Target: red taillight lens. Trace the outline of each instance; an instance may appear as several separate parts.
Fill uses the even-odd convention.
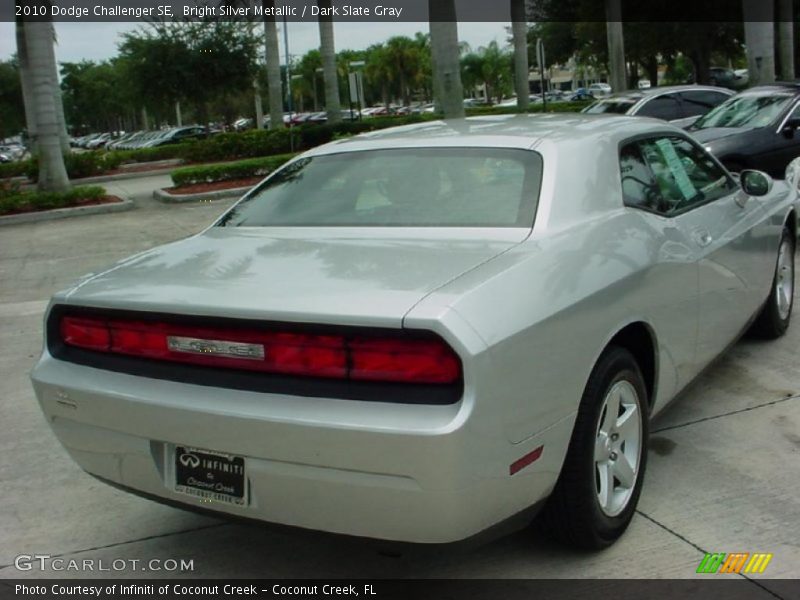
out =
[[[91,350],[183,363],[289,375],[375,381],[442,384],[455,383],[461,378],[460,360],[443,341],[435,338],[373,337],[342,335],[327,335],[274,331],[255,331],[210,327],[196,327],[158,322],[127,321],[114,319],[63,317],[61,321],[61,336],[65,345]]]
[[[93,319],[86,319],[71,317],[64,317],[61,322],[61,336],[64,343],[69,345],[92,350],[97,350],[108,351],[110,344],[110,333],[106,323],[102,321]]]
[[[347,376],[347,355],[344,340],[341,336],[327,336],[287,333],[266,334],[265,359],[266,364],[272,364],[275,372],[290,374],[343,378]]]
[[[386,338],[366,339],[353,339],[350,343],[352,355],[352,365],[350,376],[354,379],[407,382],[442,383],[451,383],[457,380],[460,374],[460,362],[449,347],[439,340],[410,340]]]

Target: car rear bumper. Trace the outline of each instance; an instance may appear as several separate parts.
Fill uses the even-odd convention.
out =
[[[494,413],[474,410],[477,400],[468,393],[457,405],[428,406],[286,396],[216,388],[138,377],[59,361],[45,353],[31,376],[37,397],[56,436],[78,464],[89,473],[113,483],[169,502],[244,518],[335,533],[417,543],[446,543],[468,538],[527,509],[547,496],[555,483],[574,420],[572,416],[515,445],[508,442]],[[187,496],[174,490],[174,446],[183,445],[245,457],[250,496],[247,507]],[[511,476],[509,465],[541,447],[540,458]]]

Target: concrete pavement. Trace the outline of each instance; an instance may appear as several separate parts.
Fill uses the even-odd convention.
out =
[[[161,559],[193,560],[194,570],[182,573],[142,571],[129,567],[120,572],[45,572],[51,576],[327,577],[472,577],[487,578],[662,577],[692,578],[705,552],[769,552],[775,554],[760,583],[781,597],[788,597],[771,578],[798,576],[800,565],[800,369],[796,350],[800,341],[800,313],[787,336],[776,342],[741,341],[705,374],[654,423],[647,479],[639,510],[628,533],[612,548],[597,554],[577,553],[524,531],[479,547],[445,551],[413,550],[395,555],[376,542],[272,529],[215,520],[155,504],[111,489],[83,473],[59,446],[40,413],[27,376],[41,350],[41,315],[51,294],[79,276],[138,251],[197,232],[211,222],[230,202],[164,205],[151,200],[152,189],[170,184],[166,176],[108,183],[108,190],[133,198],[138,208],[129,212],[9,227],[0,232],[0,357],[0,483],[0,578],[42,577],[40,570],[19,571],[13,566],[17,555],[38,553],[78,560]]]

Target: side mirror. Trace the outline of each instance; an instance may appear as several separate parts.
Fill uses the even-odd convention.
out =
[[[755,170],[743,170],[740,174],[740,183],[744,192],[750,196],[763,196],[768,194],[771,190],[774,182],[770,176],[763,172]]]

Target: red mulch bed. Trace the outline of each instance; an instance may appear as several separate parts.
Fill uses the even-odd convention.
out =
[[[116,196],[111,195],[107,195],[97,199],[80,200],[68,205],[57,208],[73,208],[78,207],[122,202],[122,199]],[[49,208],[27,207],[0,213],[0,216],[6,216],[18,214],[37,212],[41,212],[58,209]]]
[[[252,177],[250,178],[222,181],[210,183],[202,183],[166,188],[165,191],[171,194],[180,195],[217,191],[243,187],[251,187],[263,180],[263,177]]]

